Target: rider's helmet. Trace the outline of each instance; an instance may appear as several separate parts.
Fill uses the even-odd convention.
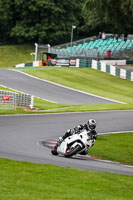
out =
[[[96,127],[96,121],[94,119],[90,119],[87,123],[87,125],[89,129],[90,130],[94,130]]]

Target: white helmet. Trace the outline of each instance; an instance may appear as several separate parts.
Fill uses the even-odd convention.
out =
[[[96,127],[96,121],[94,119],[90,119],[87,123],[88,127],[90,130],[94,130]]]

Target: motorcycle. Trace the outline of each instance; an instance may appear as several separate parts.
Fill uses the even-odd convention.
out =
[[[95,141],[94,137],[93,139],[93,134],[90,132],[92,131],[88,132],[85,130],[82,131],[82,132],[78,134],[74,134],[68,137],[61,142],[61,144],[57,144],[57,148],[56,150],[52,149],[51,152],[53,155],[57,155],[60,154],[65,156],[66,157],[71,157],[77,154],[84,155],[88,152],[88,149],[92,147],[94,145]]]

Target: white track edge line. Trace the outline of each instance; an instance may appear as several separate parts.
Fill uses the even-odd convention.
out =
[[[32,75],[30,75],[24,72],[15,70],[16,69],[7,69],[10,70],[21,73],[32,78],[34,78],[41,81],[50,83],[54,85],[56,85],[60,87],[61,87],[75,91],[88,95],[96,97],[102,99],[114,102],[122,104],[127,104],[127,103],[115,100],[108,98],[102,97],[97,95],[91,94],[93,93],[88,93],[80,90],[71,88],[66,86],[60,85],[62,84],[55,83],[51,81],[46,80],[36,77]]]

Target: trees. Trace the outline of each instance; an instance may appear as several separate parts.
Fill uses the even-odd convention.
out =
[[[11,41],[19,43],[22,42],[36,42],[48,44],[58,44],[68,42],[70,41],[71,29],[72,25],[76,25],[78,29],[75,29],[75,39],[79,39],[91,35],[96,35],[100,31],[104,31],[114,33],[132,33],[133,31],[132,20],[133,22],[133,1],[131,0],[94,0],[31,0],[27,1],[23,0],[0,0],[0,42],[5,41]]]
[[[133,16],[133,1],[131,0],[107,0],[86,0],[83,8],[85,15],[85,26],[91,29],[99,29],[112,32],[119,33],[126,33],[133,32],[132,24]]]
[[[78,25],[80,20],[80,15],[82,8],[81,4],[84,0],[46,0],[31,0],[27,1],[23,0],[0,0],[0,27],[1,37],[5,40],[12,40],[16,42],[29,42],[34,41],[42,43],[51,43],[55,44],[67,41],[70,41],[71,25]]]

